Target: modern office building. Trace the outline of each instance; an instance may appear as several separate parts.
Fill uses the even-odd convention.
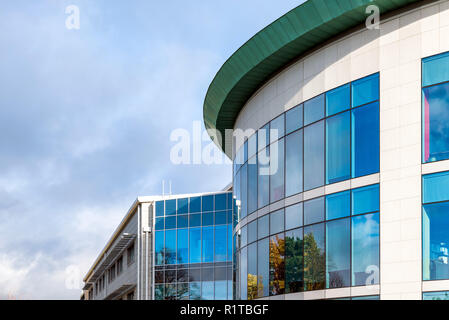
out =
[[[220,134],[210,134],[215,142],[234,162],[233,174],[234,194],[237,205],[234,224],[235,299],[283,299],[288,300],[337,299],[447,299],[449,293],[449,1],[409,0],[308,0],[269,25],[240,47],[221,67],[210,86],[204,102],[204,120],[207,129],[217,129]],[[380,25],[374,25],[376,9],[380,11]],[[231,129],[238,138],[229,138]]]
[[[232,228],[233,206],[232,191],[174,196],[138,197],[84,278],[83,300],[169,300],[186,299],[223,300],[232,299]]]

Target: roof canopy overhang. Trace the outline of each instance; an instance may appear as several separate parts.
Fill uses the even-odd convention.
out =
[[[245,104],[255,91],[275,73],[300,56],[332,38],[344,32],[365,22],[368,16],[366,10],[369,5],[375,5],[379,7],[381,15],[416,2],[426,2],[422,0],[308,0],[272,23],[259,32],[236,51],[225,63],[218,72],[210,85],[205,98],[203,109],[203,115],[206,129],[217,129],[220,133],[224,140],[226,129],[232,129],[239,113]],[[231,140],[226,138],[225,143],[218,141],[210,134],[215,143],[231,158]]]

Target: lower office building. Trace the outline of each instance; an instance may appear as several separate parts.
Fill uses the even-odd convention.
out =
[[[204,120],[207,129],[217,129],[222,135],[213,134],[214,142],[234,161],[233,188],[237,206],[234,230],[235,299],[274,299],[297,300],[324,299],[447,299],[449,295],[449,0],[366,0],[352,1],[330,0],[308,0],[269,25],[240,47],[223,65],[210,85],[204,104]],[[380,13],[379,25],[371,17],[378,9]],[[229,129],[234,132],[233,140],[226,134]]]
[[[83,300],[207,300],[225,300],[233,298],[232,275],[232,228],[233,206],[232,192],[224,192],[158,197],[138,197],[84,278]]]

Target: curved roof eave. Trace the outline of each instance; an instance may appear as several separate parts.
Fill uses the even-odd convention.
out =
[[[301,55],[335,36],[364,22],[367,18],[366,9],[368,5],[375,5],[379,7],[382,14],[422,0],[308,0],[284,15],[260,31],[237,50],[224,64],[217,73],[209,87],[204,101],[203,114],[206,129],[217,129],[223,138],[226,129],[232,129],[238,114],[252,94],[274,73]],[[213,141],[230,157],[231,148],[225,148],[220,141]]]

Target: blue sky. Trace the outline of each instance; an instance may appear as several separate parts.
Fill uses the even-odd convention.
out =
[[[170,133],[179,127],[191,131],[193,121],[202,120],[202,103],[209,84],[225,60],[256,32],[303,1],[281,0],[158,1],[138,0],[127,1],[87,0],[58,1],[50,0],[11,0],[0,3],[0,125],[2,133],[0,139],[0,299],[79,299],[80,291],[65,288],[67,266],[75,266],[84,275],[137,195],[161,194],[161,180],[172,180],[172,193],[187,193],[220,190],[231,180],[231,165],[174,165],[170,163]],[[68,30],[65,26],[67,5],[77,5],[80,10],[80,30]]]

